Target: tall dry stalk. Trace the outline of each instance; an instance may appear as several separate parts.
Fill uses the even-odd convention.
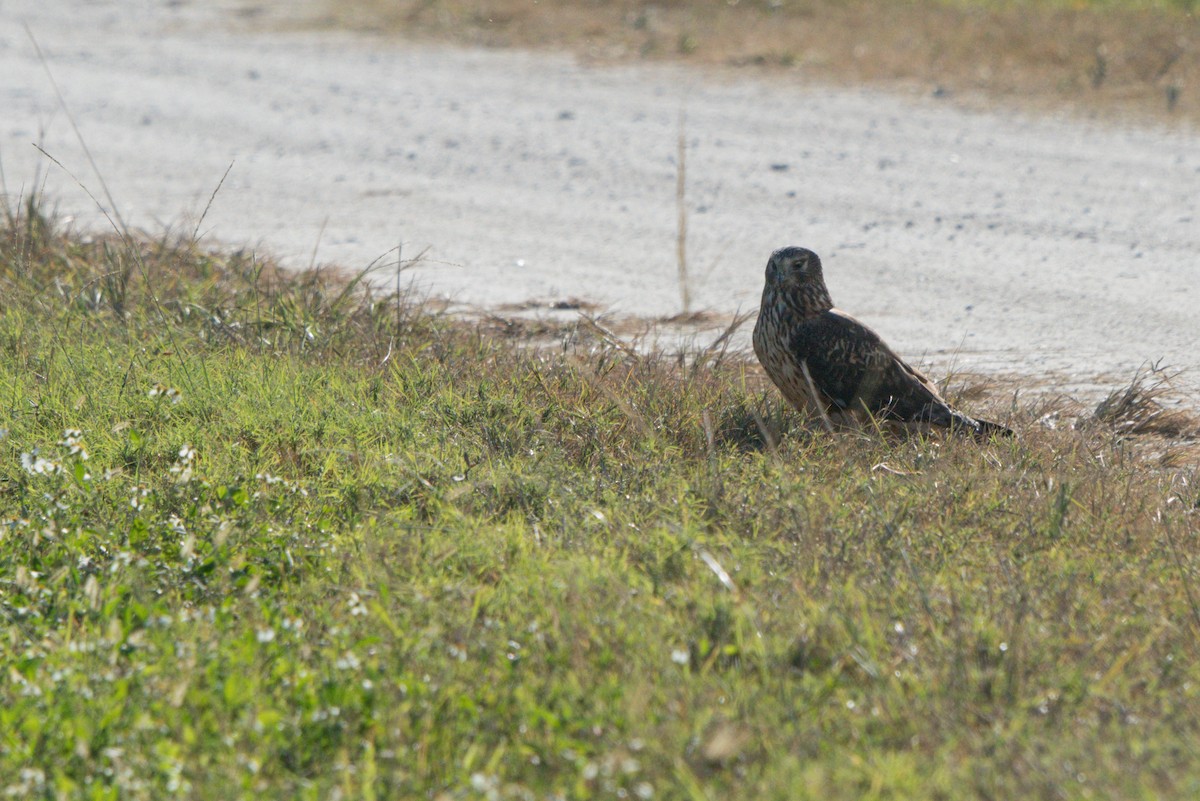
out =
[[[684,314],[690,314],[691,299],[686,250],[687,230],[686,179],[686,112],[682,107],[679,116],[677,147],[677,171],[676,196],[678,216],[677,233],[677,251],[678,277]]]

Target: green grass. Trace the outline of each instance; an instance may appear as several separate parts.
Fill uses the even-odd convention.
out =
[[[966,405],[1012,422],[1022,438],[981,447],[967,440],[825,433],[802,426],[744,360],[711,356],[692,365],[631,353],[577,329],[553,349],[498,339],[397,297],[372,296],[330,276],[285,274],[244,254],[211,253],[187,241],[82,240],[25,206],[0,228],[0,609],[0,792],[24,798],[618,798],[1194,798],[1200,791],[1200,668],[1197,663],[1200,496],[1195,469],[1166,467],[1105,427],[1041,424],[1051,406]]]

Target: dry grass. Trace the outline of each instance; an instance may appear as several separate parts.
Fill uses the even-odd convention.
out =
[[[963,2],[860,0],[717,0],[600,3],[590,0],[358,0],[350,3],[331,3],[318,24],[441,39],[473,45],[565,49],[590,60],[671,59],[699,65],[747,68],[847,82],[878,81],[910,84],[941,95],[961,93],[1070,109],[1076,112],[1126,112],[1200,120],[1200,26],[1192,0],[1173,2]]]
[[[1160,436],[1171,440],[1191,440],[1200,436],[1200,421],[1194,411],[1180,405],[1179,394],[1173,385],[1174,374],[1157,364],[1137,373],[1127,387],[1113,391],[1097,407],[1094,413],[1095,420],[1108,426],[1119,434]]]

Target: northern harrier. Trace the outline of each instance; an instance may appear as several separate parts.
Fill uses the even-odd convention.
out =
[[[834,307],[823,277],[821,261],[815,252],[795,246],[774,251],[768,262],[760,311],[753,335],[754,350],[765,371],[791,405],[803,412],[870,414],[873,418],[942,426],[983,439],[993,435],[1011,436],[1013,432],[1002,425],[972,418],[950,408],[931,381],[900,359],[871,328]]]

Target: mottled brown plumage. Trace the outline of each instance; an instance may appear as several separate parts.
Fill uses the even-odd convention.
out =
[[[755,352],[768,375],[791,405],[804,412],[859,414],[865,412],[877,419],[941,426],[982,438],[994,435],[1013,435],[1011,430],[999,424],[972,418],[950,408],[932,382],[897,356],[872,329],[834,307],[824,281],[820,259],[814,252],[797,246],[777,250],[769,259],[759,317],[752,336]]]

